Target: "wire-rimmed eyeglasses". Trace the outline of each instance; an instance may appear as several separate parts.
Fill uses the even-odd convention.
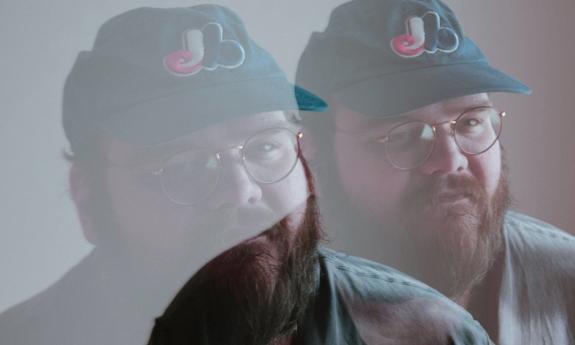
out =
[[[490,106],[482,106],[469,109],[459,115],[456,119],[432,124],[421,121],[412,121],[399,124],[391,128],[385,137],[375,140],[385,145],[385,152],[387,160],[396,168],[402,170],[410,170],[419,167],[429,159],[435,147],[437,132],[437,128],[445,124],[449,124],[449,134],[453,137],[458,148],[466,155],[478,155],[487,151],[496,143],[501,133],[503,120],[507,112],[501,112]]]
[[[215,152],[211,150],[193,150],[177,153],[166,160],[159,169],[152,173],[159,177],[162,189],[167,198],[178,205],[196,205],[207,199],[215,190],[221,179],[223,167],[223,152],[230,150],[238,150],[243,167],[251,179],[260,184],[273,184],[285,179],[294,169],[301,154],[300,140],[304,134],[300,131],[296,132],[287,128],[270,128],[256,133],[246,139],[242,145],[229,147]]]

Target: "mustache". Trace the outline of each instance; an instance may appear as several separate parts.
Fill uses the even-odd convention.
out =
[[[446,199],[455,198],[466,198],[476,204],[486,197],[486,192],[479,181],[474,177],[466,175],[449,175],[439,176],[429,177],[414,184],[408,191],[402,203],[407,209],[420,208],[431,205],[432,206]]]

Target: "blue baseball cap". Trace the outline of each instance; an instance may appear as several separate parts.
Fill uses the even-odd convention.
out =
[[[255,113],[280,110],[297,110],[320,111],[326,108],[325,102],[309,92],[290,83],[271,55],[252,40],[239,17],[229,9],[215,5],[199,5],[187,8],[141,8],[129,11],[112,18],[102,25],[98,32],[92,50],[80,53],[65,83],[63,101],[63,125],[72,148],[82,140],[86,128],[94,128],[114,137],[134,144],[153,145],[169,141],[211,124]]]
[[[474,42],[464,34],[452,10],[439,0],[353,0],[333,9],[326,31],[313,33],[300,60],[295,81],[323,97],[330,97],[361,113],[376,116],[393,116],[451,98],[486,92],[506,92],[528,94],[532,91],[520,81],[492,67],[485,56]]]

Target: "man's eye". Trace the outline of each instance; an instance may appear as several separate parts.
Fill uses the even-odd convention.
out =
[[[464,119],[463,125],[467,127],[474,127],[480,125],[483,121],[482,119],[474,118]]]
[[[471,134],[476,135],[485,131],[488,120],[483,118],[477,117],[472,117],[468,118],[460,119],[460,123],[457,124],[456,132],[463,135],[469,135]]]
[[[388,145],[390,149],[395,150],[407,149],[415,145],[427,142],[433,139],[433,131],[431,127],[423,123],[413,122],[415,123],[408,123],[398,127],[391,132],[388,136]]]
[[[262,142],[250,146],[246,153],[246,158],[251,159],[262,159],[268,157],[270,157],[281,150],[282,147],[281,143],[275,142]]]
[[[412,140],[417,137],[414,133],[402,132],[400,133],[394,133],[390,141],[395,146],[405,146],[409,145]]]
[[[259,153],[268,153],[281,149],[282,145],[280,143],[274,142],[269,142],[267,143],[263,143],[259,144],[256,148],[256,152]]]
[[[262,152],[269,152],[273,150],[277,149],[281,146],[275,143],[263,143],[259,145],[258,149]]]
[[[218,164],[217,157],[209,152],[199,151],[191,151],[187,152],[184,152],[171,157],[168,161],[164,163],[164,170],[177,171],[181,173],[194,172],[203,169],[213,169],[217,168]]]

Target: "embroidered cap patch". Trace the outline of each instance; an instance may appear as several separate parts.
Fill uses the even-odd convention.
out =
[[[207,23],[201,30],[194,29],[183,32],[183,48],[166,55],[163,61],[166,68],[170,73],[179,76],[189,76],[197,74],[204,69],[212,71],[219,67],[231,69],[236,68],[242,65],[245,59],[245,51],[241,44],[234,40],[223,40],[223,27],[218,23]]]
[[[459,39],[456,33],[453,29],[446,27],[441,27],[440,18],[438,12],[426,12],[422,17],[413,16],[408,18],[405,23],[406,29],[406,33],[394,37],[391,41],[391,47],[394,52],[401,57],[410,58],[419,56],[425,52],[433,54],[438,51],[448,53],[455,51],[459,46]]]

